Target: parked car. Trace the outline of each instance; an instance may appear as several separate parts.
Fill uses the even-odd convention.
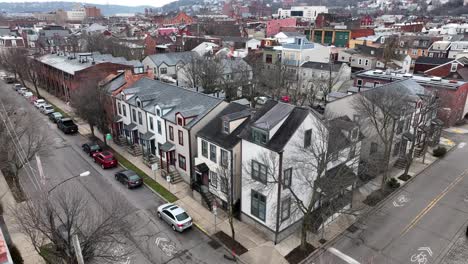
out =
[[[96,163],[100,164],[101,168],[105,169],[108,168],[116,167],[118,164],[118,163],[112,152],[108,151],[105,151],[101,152],[94,152],[92,155],[95,163]]]
[[[143,183],[143,179],[139,177],[136,173],[130,170],[123,170],[121,171],[116,173],[115,175],[115,179],[123,184],[127,186],[128,189],[141,186]]]
[[[29,97],[29,101],[31,104],[35,104],[34,103],[38,98],[36,96],[33,96]]]
[[[12,88],[16,91],[19,91],[17,90],[21,88],[24,86],[20,85],[22,84],[17,83],[13,84]]]
[[[16,78],[13,76],[6,76],[4,79],[6,82],[7,83],[9,84],[14,83],[16,82]]]
[[[38,100],[34,101],[34,104],[36,108],[40,108],[43,104],[44,105],[48,103],[43,99],[36,99]]]
[[[162,219],[170,225],[174,231],[181,232],[188,228],[192,227],[192,218],[187,214],[185,210],[180,207],[176,205],[171,203],[167,203],[162,205],[158,207],[157,212],[159,218]]]
[[[83,144],[82,143],[82,148],[84,152],[86,152],[89,156],[93,156],[93,154],[97,152],[101,152],[102,150],[101,146],[96,142],[88,142]]]
[[[49,113],[48,115],[50,120],[55,123],[58,123],[56,122],[64,116],[59,112],[52,112],[54,113]]]
[[[17,92],[22,95],[26,92],[28,92],[28,89],[23,87],[22,87],[18,89]]]
[[[50,113],[56,112],[55,111],[55,110],[52,105],[48,104],[45,104],[40,107],[41,114],[42,113],[48,115]]]
[[[57,127],[61,130],[66,134],[77,133],[78,131],[78,126],[74,123],[72,119],[68,118],[63,118],[59,120],[57,120]]]
[[[34,96],[34,94],[32,92],[28,91],[27,91],[22,94],[25,98],[27,98],[28,99]]]

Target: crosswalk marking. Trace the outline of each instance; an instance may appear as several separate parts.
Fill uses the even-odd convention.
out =
[[[337,249],[332,247],[331,247],[327,249],[329,250],[328,251],[346,262],[350,264],[360,264],[360,263],[351,257],[343,253]]]

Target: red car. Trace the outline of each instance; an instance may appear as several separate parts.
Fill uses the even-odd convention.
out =
[[[99,163],[103,169],[115,167],[119,164],[113,155],[112,152],[108,151],[104,151],[102,152],[96,152],[92,154],[95,163]]]

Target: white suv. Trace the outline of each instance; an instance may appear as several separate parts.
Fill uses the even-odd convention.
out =
[[[48,104],[45,104],[40,107],[41,114],[42,113],[46,115],[50,113],[56,112],[55,111],[52,105]]]
[[[41,106],[47,104],[47,102],[43,99],[36,99],[38,100],[34,101],[34,104],[36,108],[41,108]]]

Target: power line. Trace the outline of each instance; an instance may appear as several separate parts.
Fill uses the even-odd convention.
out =
[[[27,165],[26,170],[26,172],[28,176],[33,184],[35,189],[37,190],[41,190],[41,187],[38,180],[37,179],[33,169],[30,163],[25,154],[25,152],[19,140],[19,137],[14,129],[14,127],[12,124],[10,117],[6,114],[7,112],[5,105],[1,99],[0,102],[2,105],[6,118],[2,114],[0,115],[3,122],[14,145],[15,149],[16,152],[19,158],[25,161],[25,165]],[[10,126],[6,123],[7,119]],[[29,167],[30,171],[27,170],[27,167]],[[13,129],[13,134],[12,132]],[[15,136],[12,135],[14,134]]]

